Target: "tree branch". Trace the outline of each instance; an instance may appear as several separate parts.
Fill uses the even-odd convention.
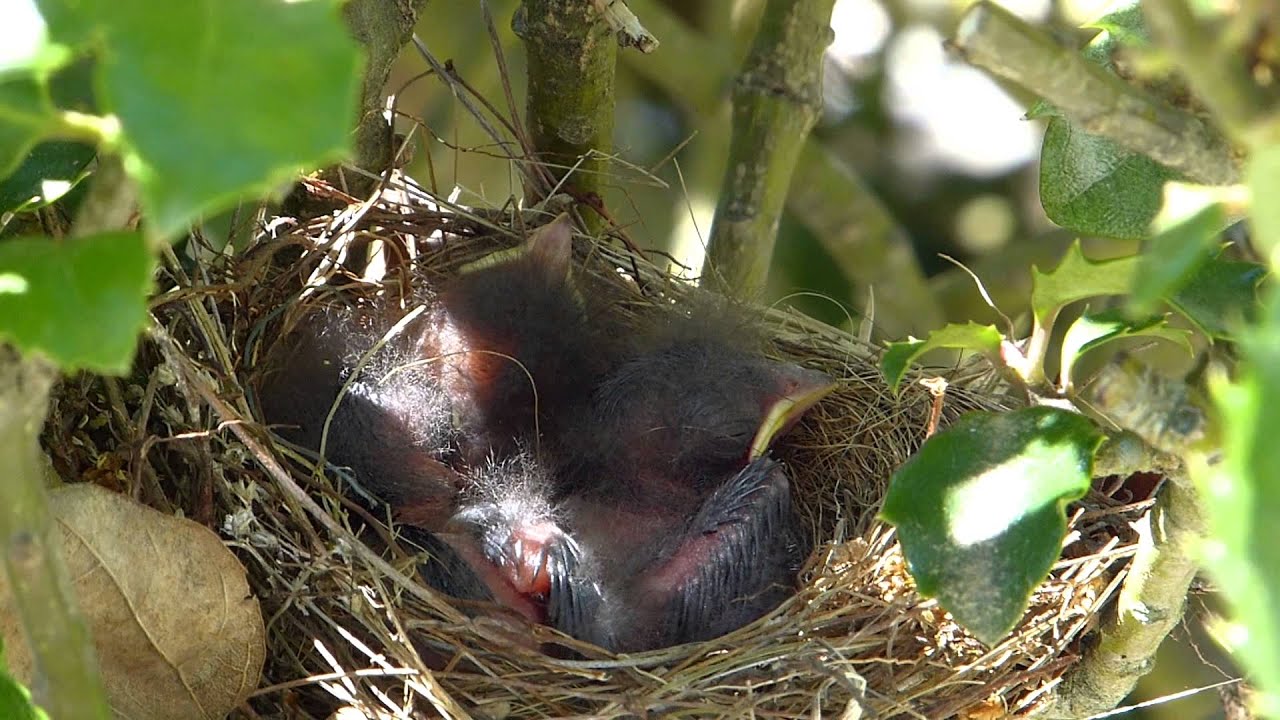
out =
[[[608,155],[612,152],[615,68],[617,43],[597,11],[594,0],[525,0],[513,22],[513,27],[526,44],[528,89],[526,121],[535,150],[557,178],[568,177],[566,190],[576,197],[599,195]]]
[[[374,187],[377,177],[392,166],[394,149],[392,126],[384,114],[385,87],[393,65],[401,50],[411,37],[419,15],[428,0],[353,0],[344,6],[343,15],[349,30],[365,51],[365,63],[361,90],[360,113],[355,134],[355,165],[371,175],[353,175],[347,178],[351,191],[361,198]]]
[[[1240,180],[1240,169],[1234,151],[1218,132],[1200,119],[1149,96],[1069,48],[1062,47],[1043,31],[1027,24],[1005,10],[985,0],[974,5],[961,20],[952,43],[966,61],[1043,97],[1072,121],[1093,134],[1104,136],[1135,152],[1142,153],[1197,182],[1208,184],[1231,184]]]
[[[765,285],[775,242],[777,228],[800,152],[821,110],[822,55],[831,38],[829,23],[834,0],[767,0],[751,51],[734,85],[733,139],[701,277],[728,293],[743,296],[757,295]]]
[[[57,369],[38,357],[24,357],[10,346],[0,346],[0,456],[16,463],[0,486],[0,544],[3,548],[6,583],[0,590],[0,600],[8,599],[19,616],[32,660],[32,677],[20,679],[30,683],[35,701],[54,718],[105,720],[108,708],[87,628],[78,613],[60,552],[61,546],[49,515],[44,487],[46,467],[40,455],[38,436],[47,412],[49,392],[58,375]]]
[[[1119,596],[1115,614],[1099,631],[1099,641],[1067,675],[1052,697],[1055,702],[1040,714],[1048,718],[1078,718],[1091,716],[1112,710],[1133,690],[1139,679],[1153,669],[1156,652],[1167,635],[1182,618],[1188,589],[1197,572],[1196,549],[1204,534],[1204,520],[1196,490],[1182,468],[1166,471],[1166,481],[1151,512],[1146,515],[1138,528],[1140,535],[1139,545]]]
[[[1207,32],[1204,23],[1197,22],[1186,2],[1170,0],[1143,5],[1144,19],[1160,47],[1171,54],[1197,97],[1204,100],[1224,126],[1237,140],[1248,140],[1249,132],[1265,118],[1268,102],[1261,90],[1253,81],[1245,64],[1246,54],[1244,48],[1227,46],[1221,43],[1222,33]],[[1272,138],[1259,136],[1256,141],[1271,142]]]

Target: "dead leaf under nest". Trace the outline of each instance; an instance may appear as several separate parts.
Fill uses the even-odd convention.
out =
[[[372,241],[381,241],[384,257],[414,260],[428,277],[443,277],[482,254],[519,243],[519,229],[557,214],[466,211],[400,182],[375,203],[350,203],[335,189],[309,180],[310,208],[328,203],[331,210],[313,219],[276,218],[252,249],[208,275],[191,277],[173,256],[166,265],[166,288],[152,303],[160,331],[146,343],[129,387],[104,394],[95,382],[68,383],[59,396],[48,444],[65,477],[99,474],[105,457],[124,454],[115,480],[158,508],[177,508],[221,526],[244,562],[270,623],[265,687],[251,703],[260,715],[299,711],[322,718],[345,705],[369,716],[550,717],[991,717],[1033,709],[1078,657],[1081,640],[1115,592],[1137,539],[1129,527],[1145,508],[1125,505],[1097,489],[1070,509],[1072,526],[1063,558],[1035,594],[1024,620],[1002,644],[988,649],[957,626],[935,603],[916,596],[892,531],[874,518],[889,476],[924,439],[935,397],[919,383],[892,397],[874,364],[875,350],[839,331],[786,309],[760,309],[777,355],[826,372],[839,380],[838,390],[811,412],[777,452],[789,468],[798,509],[817,542],[796,597],[752,625],[710,642],[618,657],[539,628],[490,614],[473,619],[413,579],[411,555],[396,545],[377,556],[348,532],[351,511],[330,482],[256,426],[244,389],[284,310],[303,284],[334,272],[336,258]],[[698,291],[610,243],[575,239],[580,270],[621,293],[620,313],[666,312]],[[973,409],[999,409],[1008,403],[984,372],[953,373],[943,401],[943,423]],[[95,425],[55,421],[61,412],[117,405],[110,421]],[[531,649],[550,639],[580,649],[583,659],[554,659]],[[263,470],[267,457],[288,466],[292,481]],[[192,479],[179,487],[158,484],[157,477]]]

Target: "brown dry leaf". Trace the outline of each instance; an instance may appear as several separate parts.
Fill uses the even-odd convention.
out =
[[[83,483],[62,487],[50,493],[50,511],[59,528],[65,562],[79,606],[94,640],[108,695],[115,717],[153,720],[223,718],[258,686],[265,656],[265,630],[258,602],[249,590],[243,566],[212,531],[189,520],[165,515],[98,486]],[[0,630],[13,674],[26,682],[31,676],[31,664],[17,618],[10,613],[6,587],[0,581]]]

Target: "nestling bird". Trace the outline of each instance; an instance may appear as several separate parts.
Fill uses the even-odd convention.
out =
[[[369,302],[352,306],[332,304],[310,309],[298,326],[272,349],[257,385],[263,415],[282,437],[324,457],[335,465],[350,468],[366,505],[388,504],[403,520],[429,527],[442,524],[453,514],[463,479],[445,461],[454,436],[449,405],[428,367],[410,364],[417,358],[416,341],[401,333],[374,350],[391,324],[385,321],[386,310]]]
[[[835,385],[825,374],[768,358],[694,325],[675,328],[664,340],[621,363],[595,390],[587,429],[577,435],[578,454],[565,471],[562,511],[580,544],[595,551],[610,604],[603,618],[620,649],[641,650],[715,637],[751,621],[778,604],[790,591],[805,548],[791,508],[789,481],[781,467],[767,457],[770,447]]]
[[[599,495],[567,498],[562,509],[572,519],[581,544],[595,552],[603,586],[607,588],[594,634],[612,640],[612,650],[640,651],[717,637],[757,619],[791,594],[806,547],[791,509],[789,481],[778,462],[762,456],[722,481],[686,514],[690,495],[684,493],[674,502],[665,502],[661,496],[628,499],[624,504]]]
[[[439,530],[455,513],[457,493],[466,485],[457,471],[481,466],[491,456],[503,457],[517,451],[518,444],[569,415],[591,373],[583,305],[570,279],[571,228],[565,216],[535,231],[523,247],[493,255],[466,268],[434,295],[424,287],[414,293],[424,309],[391,337],[384,337],[406,314],[389,300],[370,300],[354,307],[327,305],[307,311],[296,327],[271,353],[258,387],[265,418],[285,437],[316,452],[324,446],[326,460],[350,468],[366,493],[391,506],[402,520]]]
[[[605,362],[588,330],[586,302],[571,278],[571,226],[566,215],[535,231],[522,248],[496,253],[462,269],[439,293],[431,327],[423,337],[422,355],[439,358],[440,385],[451,404],[462,460],[477,467],[492,455],[502,457],[517,451],[518,443],[557,437],[560,424],[577,413]]]
[[[733,318],[679,318],[655,332],[656,338],[617,364],[592,392],[590,410],[578,419],[578,428],[566,441],[572,445],[564,482],[587,491],[625,498],[632,493],[655,495],[655,484],[671,484],[675,488],[690,488],[698,495],[767,451],[818,401],[835,387],[828,375],[790,363],[770,359],[734,336],[741,334]]]
[[[610,627],[597,621],[606,600],[592,548],[581,546],[561,524],[560,512],[551,502],[551,479],[546,470],[534,457],[524,452],[504,461],[490,463],[481,473],[472,478],[458,511],[444,530],[438,534],[470,568],[494,600],[513,609],[532,621],[551,625],[571,636],[607,647],[613,644]],[[454,588],[433,583],[450,594],[459,594]]]

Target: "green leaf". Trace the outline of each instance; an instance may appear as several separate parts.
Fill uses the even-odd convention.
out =
[[[1195,268],[1179,289],[1166,299],[1168,303],[1210,337],[1229,339],[1235,329],[1256,316],[1259,306],[1257,288],[1267,271],[1262,265],[1249,262],[1228,260],[1218,257],[1209,260]]]
[[[1122,238],[1145,237],[1148,226],[1160,209],[1162,184],[1176,174],[1146,156],[1133,152],[1106,138],[1088,133],[1054,110],[1037,106],[1034,117],[1051,117],[1042,145],[1040,188],[1042,205],[1053,222],[1078,234]],[[1120,8],[1083,27],[1101,30],[1081,52],[1084,57],[1105,68],[1113,69],[1116,52],[1125,49],[1145,49],[1150,43],[1138,3],[1119,3]]]
[[[1082,24],[1082,27],[1104,31],[1090,43],[1085,53],[1088,57],[1110,65],[1110,58],[1118,47],[1147,47],[1150,43],[1150,39],[1141,10],[1140,2],[1125,2],[1113,3],[1116,8],[1099,19]]]
[[[85,368],[98,372],[120,374],[127,371],[131,363],[138,333],[147,320],[146,300],[151,289],[154,260],[139,233],[118,232],[60,242],[44,238],[17,238],[0,242],[0,338],[7,339],[26,352],[39,351],[49,356],[65,370]]]
[[[0,212],[7,212],[21,209],[28,210],[43,206],[60,198],[82,179],[86,167],[96,154],[92,147],[78,142],[51,141],[38,144],[11,175],[0,182]]]
[[[1126,338],[1154,338],[1167,340],[1184,347],[1190,355],[1193,351],[1189,338],[1190,330],[1168,327],[1164,316],[1155,316],[1139,321],[1132,321],[1121,311],[1112,309],[1093,314],[1086,312],[1069,327],[1062,340],[1061,357],[1061,368],[1067,387],[1071,386],[1072,376],[1071,371],[1078,359],[1086,353],[1107,343]]]
[[[0,81],[0,177],[6,177],[13,171],[36,143],[50,132],[56,121],[53,107],[49,98],[46,85],[31,76],[14,76]]]
[[[244,194],[271,192],[301,169],[340,159],[348,152],[350,127],[355,118],[359,63],[356,48],[339,19],[337,3],[327,1],[291,2],[255,0],[139,0],[132,2],[46,0],[41,4],[54,37],[70,45],[96,36],[107,39],[98,67],[102,105],[121,120],[127,169],[139,183],[149,223],[164,237],[180,230],[198,216],[227,206]]]
[[[3,654],[3,638],[0,636],[0,718],[16,720],[48,720],[47,715],[32,703],[29,691],[7,672],[7,667]]]
[[[971,322],[964,325],[952,324],[931,332],[926,340],[911,339],[889,344],[881,359],[881,370],[895,393],[910,364],[923,354],[932,350],[945,348],[971,350],[982,352],[998,360],[1003,337],[994,326],[977,324]]]
[[[1032,590],[1042,582],[1059,556],[1066,529],[1065,503],[1081,497],[1090,486],[1092,457],[1103,437],[1089,420],[1079,415],[1055,408],[1035,407],[1002,414],[975,412],[933,437],[894,474],[881,516],[898,528],[898,537],[920,594],[936,598],[963,626],[988,645],[999,642],[1023,616]]]
[[[1145,236],[1149,225],[1160,211],[1162,185],[1177,175],[1146,156],[1132,152],[1106,138],[1085,132],[1064,118],[1055,116],[1048,124],[1042,146],[1040,181],[1041,203],[1048,217],[1058,225],[1079,234],[1119,238],[1137,238]]]
[[[1265,323],[1239,339],[1244,362],[1235,383],[1216,382],[1212,389],[1222,422],[1222,462],[1215,466],[1205,462],[1194,466],[1208,518],[1209,538],[1204,547],[1203,566],[1211,573],[1233,609],[1232,628],[1223,634],[1261,692],[1258,717],[1280,717],[1280,572],[1280,522],[1280,456],[1272,436],[1280,420],[1280,300],[1280,296],[1272,296]]]
[[[1251,239],[1262,257],[1276,257],[1276,252],[1280,245],[1280,204],[1272,200],[1280,196],[1280,144],[1270,144],[1256,149],[1249,158],[1246,170],[1246,181],[1253,197],[1268,200],[1254,203],[1250,209]]]
[[[1137,256],[1127,257],[1103,261],[1092,261],[1084,257],[1079,242],[1073,244],[1057,268],[1048,273],[1042,273],[1036,266],[1032,268],[1033,287],[1031,299],[1032,310],[1037,321],[1043,327],[1048,327],[1062,307],[1073,302],[1094,297],[1127,294],[1132,286],[1139,261]]]
[[[1141,255],[1140,269],[1135,277],[1128,302],[1131,313],[1138,316],[1150,314],[1161,300],[1174,294],[1190,279],[1200,266],[1217,254],[1219,236],[1228,223],[1221,203],[1209,202],[1191,213],[1176,220],[1150,238]]]

